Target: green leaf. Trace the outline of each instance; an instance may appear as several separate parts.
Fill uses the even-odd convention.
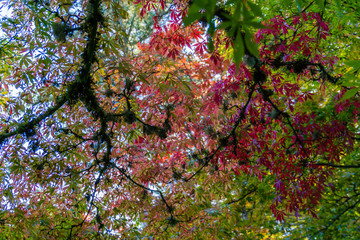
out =
[[[223,21],[225,22],[221,22],[219,26],[216,28],[221,29],[225,29],[231,27],[232,23],[228,21]]]
[[[301,0],[296,0],[296,4],[299,12],[303,11],[302,10],[303,5],[303,1]]]
[[[323,10],[325,6],[324,5],[324,0],[315,0],[316,3],[320,9],[321,10]]]
[[[205,8],[204,8],[207,21],[210,23],[214,17],[215,7],[216,9],[216,2],[218,1],[214,0],[209,0],[206,5]]]
[[[192,4],[185,19],[184,18],[183,23],[186,25],[184,26],[188,26],[194,22],[199,19],[203,16],[200,12],[200,11],[202,8],[198,5],[194,3],[195,4]]]
[[[259,58],[259,55],[258,46],[256,42],[252,41],[252,36],[246,29],[245,32],[245,43],[247,48],[250,52],[250,53],[258,58]]]
[[[350,61],[346,61],[345,64],[355,69],[359,69],[360,67],[360,61],[358,60],[348,60]]]
[[[359,82],[357,77],[353,77],[355,76],[351,73],[347,74],[345,74],[342,78],[341,82],[338,84],[341,85],[343,87],[359,87],[360,82]]]
[[[254,14],[256,16],[260,16],[262,17],[263,15],[260,7],[256,4],[251,2],[252,1],[247,1],[247,3],[251,10]]]
[[[233,56],[235,64],[238,65],[241,61],[244,55],[244,44],[243,39],[241,35],[242,34],[238,34],[234,42],[234,56]]]
[[[239,22],[240,20],[241,22],[241,18],[243,10],[242,2],[237,2],[236,5],[234,13],[232,17],[232,25],[234,26],[238,26]]]
[[[344,101],[353,97],[360,89],[360,87],[359,87],[357,88],[356,88],[349,90],[345,93],[340,101]]]
[[[257,29],[261,29],[266,27],[261,23],[259,22],[250,21],[248,22],[243,23],[249,26],[253,27]]]

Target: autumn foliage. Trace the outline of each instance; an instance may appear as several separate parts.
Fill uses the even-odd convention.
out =
[[[328,49],[329,25],[320,12],[306,11],[260,18],[260,7],[251,1],[233,4],[196,1],[162,1],[144,0],[122,5],[117,1],[88,0],[72,4],[66,1],[13,2],[11,8],[20,10],[13,15],[18,17],[13,24],[3,24],[4,39],[25,39],[22,46],[15,41],[3,46],[10,58],[3,63],[1,127],[1,177],[3,182],[0,186],[2,227],[0,233],[7,238],[87,239],[130,238],[140,237],[202,239],[244,236],[255,239],[270,235],[271,226],[251,224],[250,215],[265,216],[277,225],[293,215],[297,217],[309,215],[317,219],[317,210],[326,189],[334,188],[330,180],[347,155],[356,151],[359,101],[356,87],[345,85],[339,69],[339,58]],[[125,26],[134,26],[135,17],[130,21],[130,13],[143,19],[150,15],[152,32],[145,40],[131,45]],[[231,20],[238,12],[243,16],[243,27]],[[196,6],[203,18],[189,20]],[[263,214],[262,207],[272,214]]]

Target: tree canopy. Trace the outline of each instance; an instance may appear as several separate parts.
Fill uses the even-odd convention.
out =
[[[1,239],[302,239],[359,239],[360,201],[359,96],[360,44],[359,32],[360,4],[357,0],[279,0],[273,1],[237,0],[142,0],[130,1],[108,0],[2,0],[2,11],[0,42],[0,235]]]

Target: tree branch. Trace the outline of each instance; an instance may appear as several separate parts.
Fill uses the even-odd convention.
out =
[[[356,207],[356,205],[360,203],[360,199],[352,205],[348,207],[344,210],[341,213],[331,220],[331,222],[314,234],[314,236],[322,232],[327,230],[330,227],[338,220],[339,220],[342,215],[343,215],[348,211]]]
[[[313,165],[322,166],[326,166],[338,168],[360,168],[360,165],[338,165],[330,163],[313,163]]]
[[[43,113],[34,119],[28,122],[22,123],[18,125],[17,129],[13,131],[8,133],[4,132],[0,134],[0,143],[7,139],[7,138],[20,134],[22,134],[32,129],[37,125],[43,120],[55,113],[55,112],[63,106],[68,99],[66,94],[59,97],[55,105],[49,108]]]
[[[240,199],[233,200],[229,202],[225,203],[226,204],[230,204],[238,202],[242,200],[248,196],[249,195],[253,193],[258,189],[256,187],[252,189],[244,195],[239,198]]]

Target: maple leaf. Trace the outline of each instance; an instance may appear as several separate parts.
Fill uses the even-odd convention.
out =
[[[224,2],[194,0],[190,1],[139,0],[134,2],[92,0],[76,2],[52,1],[19,1],[5,0],[5,4],[15,11],[2,21],[3,34],[0,41],[2,58],[0,65],[1,83],[0,161],[1,233],[8,239],[29,238],[84,239],[103,238],[226,239],[240,236],[255,239],[284,236],[284,233],[274,233],[280,223],[291,232],[301,231],[301,236],[317,233],[302,226],[312,221],[320,232],[333,228],[335,222],[358,215],[358,131],[359,86],[357,82],[359,66],[356,56],[358,40],[349,33],[357,29],[352,7],[342,10],[336,5],[316,1],[309,4],[305,1],[287,4],[266,1],[264,7],[250,1]],[[330,209],[337,214],[328,222],[323,222],[333,213],[324,213],[322,209]],[[334,12],[352,16],[340,21]],[[342,28],[350,39],[343,39]],[[333,206],[333,202],[341,202],[343,206]],[[297,224],[292,215],[301,220]]]

